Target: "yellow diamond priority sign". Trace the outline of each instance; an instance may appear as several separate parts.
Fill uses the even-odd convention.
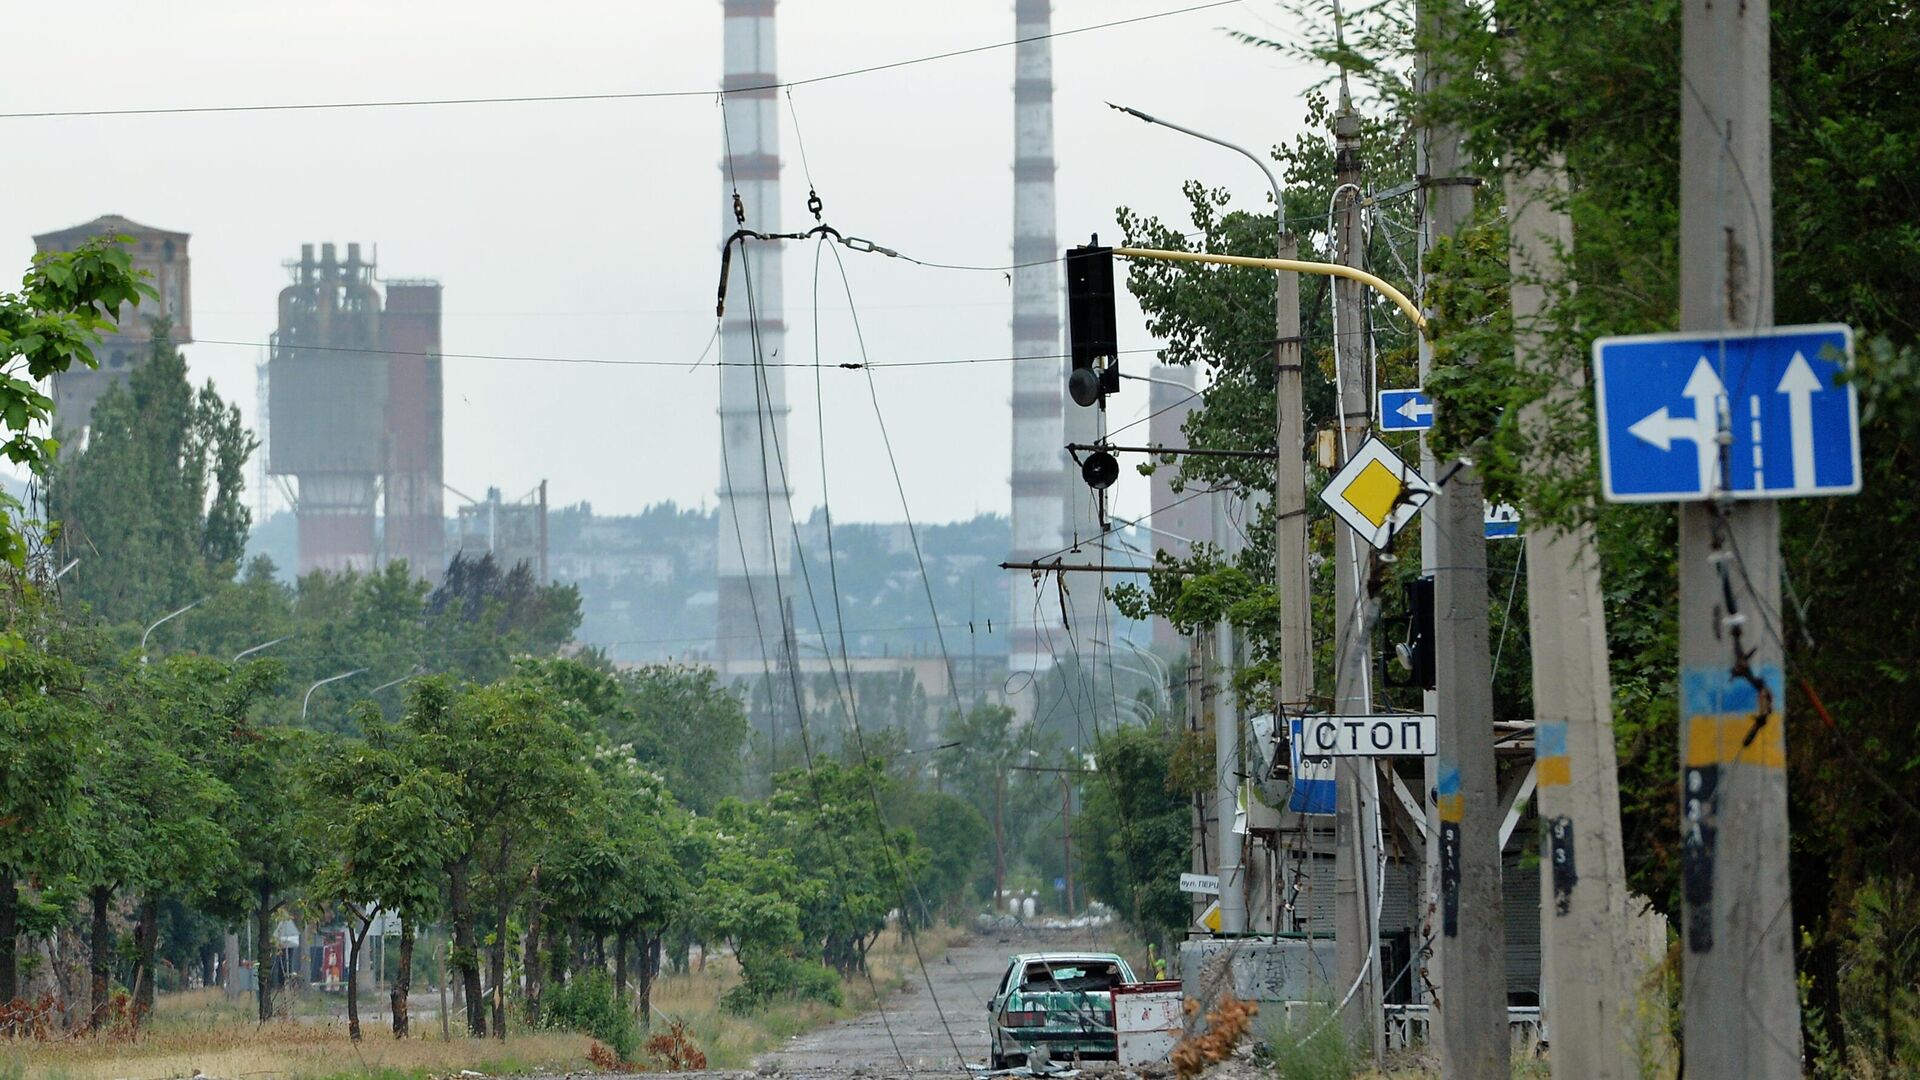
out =
[[[1379,440],[1371,437],[1344,464],[1321,492],[1321,499],[1368,544],[1376,548],[1385,547],[1395,533],[1401,530],[1437,490]]]

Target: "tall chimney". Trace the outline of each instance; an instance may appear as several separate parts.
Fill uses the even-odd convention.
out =
[[[782,343],[784,335],[781,263],[777,246],[748,242],[733,252],[720,340],[722,472],[718,514],[716,656],[723,675],[749,675],[779,661],[784,637],[785,596],[790,586],[790,492],[783,478],[782,458],[790,462]],[[774,0],[723,0],[725,160],[722,165],[721,238],[736,231],[736,195],[747,227],[763,232],[781,231]]]

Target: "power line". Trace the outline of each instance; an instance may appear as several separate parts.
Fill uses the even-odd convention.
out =
[[[1198,4],[1026,37],[865,66],[795,80],[729,88],[531,95],[518,95],[258,104],[28,111],[0,113],[0,120],[287,112],[507,104],[531,104],[720,97],[788,89],[1008,48],[1029,42],[1064,37],[1238,4],[1242,0],[1210,0]]]

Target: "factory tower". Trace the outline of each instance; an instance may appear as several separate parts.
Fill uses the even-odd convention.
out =
[[[1060,248],[1057,242],[1049,0],[1015,0],[1016,45],[1012,355],[1024,358],[1013,363],[1012,410],[1012,562],[1051,558],[1063,547],[1084,545],[1082,554],[1098,551],[1098,505],[1063,446],[1068,442],[1093,442],[1099,434],[1098,410],[1063,405],[1066,373],[1070,366],[1063,354]],[[1066,577],[1071,639],[1061,621],[1060,583],[1049,578],[1038,592],[1030,575],[1016,575],[1012,583],[1009,662],[1011,671],[1041,671],[1105,631],[1092,623],[1102,605],[1097,578],[1082,574]],[[1103,560],[1072,555],[1066,562],[1098,562]]]
[[[786,440],[788,411],[784,375],[782,274],[778,246],[750,241],[734,250],[720,335],[721,383],[719,408],[722,444],[717,551],[716,662],[724,676],[752,676],[781,661],[789,637],[787,595],[790,591],[790,490],[785,478],[793,453]],[[764,233],[781,230],[774,0],[724,0],[724,159],[721,172],[721,237],[730,236],[738,228],[735,201],[747,227]]]

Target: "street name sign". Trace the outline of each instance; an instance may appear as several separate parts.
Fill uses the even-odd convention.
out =
[[[1604,497],[1613,502],[1699,501],[1714,497],[1773,498],[1854,494],[1861,486],[1858,408],[1854,387],[1843,380],[1854,356],[1851,330],[1843,324],[1766,328],[1749,335],[1664,334],[1597,339],[1592,347]]]
[[[1428,430],[1434,426],[1434,406],[1430,397],[1418,388],[1380,390],[1378,396],[1378,413],[1381,430],[1391,432]]]
[[[1377,714],[1373,715],[1318,715],[1306,717],[1303,755],[1345,757],[1433,756],[1436,752],[1436,716],[1429,714]]]
[[[1180,877],[1180,888],[1182,892],[1218,896],[1220,891],[1219,875],[1210,874],[1182,873]]]
[[[1335,474],[1320,494],[1321,499],[1369,545],[1383,549],[1432,496],[1436,489],[1378,439],[1369,437]]]

